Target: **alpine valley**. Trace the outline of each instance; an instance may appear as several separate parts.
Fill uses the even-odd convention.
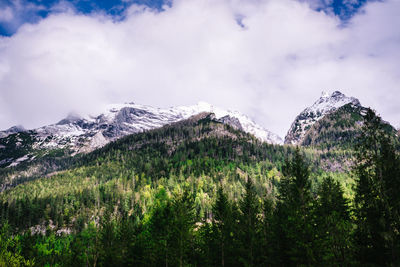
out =
[[[16,126],[0,132],[0,220],[2,228],[0,235],[0,266],[242,266],[396,266],[400,259],[400,201],[399,197],[400,179],[399,137],[396,129],[354,98],[337,91],[330,94],[324,94],[296,117],[284,139],[264,128],[243,114],[202,103],[165,109],[131,103],[110,105],[99,115],[71,114],[57,123],[29,130]],[[368,196],[375,201],[367,208]]]

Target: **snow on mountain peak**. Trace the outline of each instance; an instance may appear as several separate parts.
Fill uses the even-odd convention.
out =
[[[109,113],[105,115],[110,123],[118,116],[120,116],[122,111],[125,110],[125,116],[131,118],[125,121],[127,126],[130,124],[136,128],[140,128],[140,130],[146,130],[156,128],[174,122],[185,119],[203,112],[214,113],[217,120],[225,121],[221,119],[224,118],[226,122],[227,116],[231,118],[236,118],[240,124],[243,130],[254,135],[261,140],[267,142],[277,144],[283,143],[282,139],[278,136],[270,132],[254,122],[246,116],[236,111],[225,110],[214,106],[205,102],[198,102],[196,105],[172,107],[164,109],[162,108],[156,108],[149,106],[134,104],[133,103],[118,105],[113,105],[109,106]],[[133,128],[129,132],[135,132]]]
[[[151,106],[140,105],[132,103],[122,104],[116,104],[108,106],[106,112],[96,117],[92,117],[96,121],[103,119],[103,124],[113,125],[113,129],[119,129],[120,132],[114,131],[117,136],[160,127],[164,125],[182,120],[198,114],[204,112],[214,113],[217,120],[221,119],[228,116],[232,118],[236,118],[239,122],[243,130],[254,135],[261,140],[270,143],[283,143],[281,138],[258,125],[246,116],[236,111],[231,111],[222,109],[205,102],[200,102],[195,105],[189,106],[182,106],[166,108],[155,108]],[[107,136],[107,132],[106,130],[102,132]]]
[[[107,105],[102,113],[97,115],[86,115],[82,116],[75,114],[70,114],[65,118],[54,124],[41,127],[33,130],[27,131],[35,140],[34,149],[50,149],[67,148],[71,149],[74,153],[89,152],[119,138],[131,134],[145,131],[183,120],[203,112],[214,113],[217,120],[254,135],[262,141],[275,144],[279,144],[283,143],[281,138],[265,129],[246,116],[236,111],[230,111],[215,107],[205,102],[201,102],[192,106],[182,106],[166,108],[157,108],[150,106],[131,103]],[[7,131],[0,132],[0,138],[19,131],[25,131],[27,130],[14,128]]]
[[[305,135],[307,130],[316,122],[328,114],[347,104],[351,104],[357,106],[361,105],[360,104],[359,100],[353,97],[348,97],[339,91],[334,91],[333,93],[329,94],[325,92],[322,93],[320,98],[311,106],[302,111],[296,118],[292,124],[285,138],[285,143],[290,144],[297,144],[303,139]]]
[[[329,113],[347,104],[352,103],[355,105],[360,105],[360,104],[359,100],[353,97],[348,97],[339,91],[335,91],[331,94],[323,94],[312,106],[305,109],[301,114],[306,115],[314,113],[317,119],[316,120],[320,119],[322,117],[328,113]]]
[[[185,119],[202,112],[207,112],[214,113],[216,119],[222,122],[230,124],[233,126],[253,135],[262,141],[274,144],[283,144],[283,140],[277,135],[267,130],[261,126],[257,124],[251,119],[247,116],[237,111],[226,110],[214,106],[205,102],[200,102],[196,105],[192,106],[181,106],[174,109],[182,113]]]
[[[321,93],[321,98],[328,98],[330,96],[328,92],[324,91]]]
[[[3,138],[8,136],[8,135],[20,132],[22,132],[26,131],[24,127],[21,125],[15,125],[17,126],[13,126],[8,129],[4,130],[5,131],[0,131],[0,138]]]

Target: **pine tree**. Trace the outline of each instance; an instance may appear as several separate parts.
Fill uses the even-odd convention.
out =
[[[91,266],[95,266],[98,264],[100,253],[101,248],[100,241],[100,235],[98,230],[94,222],[90,222],[87,227],[76,236],[74,241],[72,245],[72,250],[74,254],[74,259],[76,264],[80,265]]]
[[[249,177],[247,180],[245,187],[245,192],[239,204],[240,215],[239,216],[239,243],[241,255],[241,260],[244,266],[255,266],[257,260],[256,258],[260,256],[260,243],[261,245],[260,236],[261,232],[260,209],[260,205],[253,183],[252,179]]]
[[[168,198],[165,189],[161,188],[157,193],[155,197],[155,203],[150,215],[149,222],[145,225],[137,243],[139,250],[143,250],[140,261],[141,261],[142,265],[166,266],[173,266],[171,262],[175,258],[172,254],[172,241],[171,241],[173,233],[173,212],[172,201]]]
[[[175,256],[175,261],[174,265],[182,267],[188,265],[190,259],[189,255],[193,252],[193,233],[195,224],[194,201],[193,195],[186,189],[181,193],[175,195],[172,201],[172,222],[171,226],[172,230],[171,237],[171,244],[173,248],[173,252]]]
[[[297,148],[292,159],[286,161],[283,169],[284,173],[284,177],[281,181],[276,211],[274,215],[274,240],[276,245],[274,254],[275,256],[275,264],[283,266],[300,265],[311,265],[315,263],[314,246],[314,235],[312,206],[311,183],[309,179],[309,169],[300,152],[299,148]]]
[[[274,201],[269,195],[264,198],[262,210],[263,214],[262,222],[261,239],[261,249],[262,247],[261,256],[261,266],[271,266],[273,262],[272,259],[272,248],[274,243],[273,236],[273,226],[272,228],[273,222],[274,208]]]
[[[350,236],[352,225],[351,225],[348,201],[343,195],[343,191],[339,182],[335,181],[330,177],[323,178],[323,180],[318,191],[318,200],[316,201],[315,214],[315,220],[317,227],[317,254],[318,262],[325,266],[343,266],[350,265],[351,261],[350,251],[351,247],[351,236]]]
[[[112,219],[110,214],[106,214],[103,218],[103,221],[101,222],[100,237],[100,241],[102,245],[101,255],[100,259],[102,263],[106,266],[116,266],[121,265],[121,242],[120,238],[119,231],[120,222],[113,218]]]
[[[222,187],[219,187],[217,194],[217,198],[212,208],[213,215],[212,220],[212,227],[213,235],[208,237],[212,240],[210,240],[211,246],[215,246],[216,253],[214,263],[215,265],[226,266],[230,266],[233,264],[230,260],[233,255],[233,250],[234,234],[236,234],[235,227],[235,222],[232,204],[228,200],[226,195],[224,192]]]
[[[26,260],[21,254],[21,245],[18,236],[14,236],[11,234],[11,230],[10,226],[7,221],[0,222],[0,266],[35,266],[35,260],[33,259]]]
[[[400,264],[400,230],[399,226],[400,222],[399,214],[400,210],[400,196],[396,191],[400,186],[400,160],[391,136],[380,117],[375,114],[370,108],[364,117],[364,122],[363,131],[357,149],[357,156],[354,170],[356,177],[355,213],[356,217],[355,223],[357,227],[355,233],[355,239],[357,251],[357,258],[361,264],[373,264],[383,266],[397,265]]]

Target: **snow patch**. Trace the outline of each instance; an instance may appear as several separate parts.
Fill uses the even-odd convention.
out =
[[[33,149],[55,149],[66,148],[71,149],[73,153],[85,152],[89,152],[119,138],[127,135],[157,128],[182,120],[186,119],[203,112],[214,113],[217,120],[226,117],[232,118],[231,122],[235,121],[235,124],[239,124],[244,131],[254,135],[262,141],[275,144],[283,144],[282,139],[256,123],[248,117],[236,111],[225,110],[214,106],[205,102],[199,102],[198,104],[190,106],[182,106],[166,108],[157,108],[150,106],[131,103],[107,105],[103,113],[96,115],[90,114],[82,116],[73,114],[55,124],[41,127],[29,132],[35,137],[36,141],[33,145]]]
[[[12,167],[16,166],[22,162],[28,160],[29,158],[29,156],[28,155],[24,155],[24,156],[17,159],[7,167]]]

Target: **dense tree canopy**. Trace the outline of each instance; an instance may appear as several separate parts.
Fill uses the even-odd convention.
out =
[[[393,137],[382,126],[381,119],[369,110],[364,117],[363,131],[357,147],[353,174],[342,172],[327,172],[317,167],[324,162],[323,157],[341,157],[343,151],[321,151],[263,144],[250,135],[206,118],[200,121],[192,121],[124,138],[90,154],[70,159],[65,170],[21,184],[0,194],[0,266],[367,266],[395,266],[399,264],[400,239],[399,235],[400,193],[400,158]],[[351,186],[355,180],[354,192]]]

